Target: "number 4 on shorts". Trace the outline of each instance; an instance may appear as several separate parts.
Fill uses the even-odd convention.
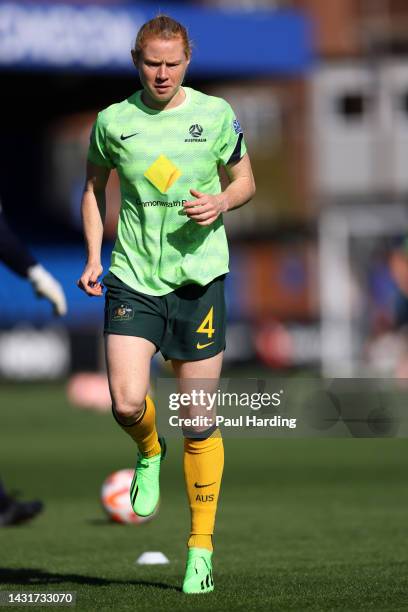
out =
[[[212,338],[213,334],[214,334],[215,330],[213,327],[213,306],[212,306],[200,325],[199,326],[195,332],[205,334],[209,337],[207,338]]]

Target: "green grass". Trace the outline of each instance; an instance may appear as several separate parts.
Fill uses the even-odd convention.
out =
[[[77,591],[77,610],[187,611],[192,610],[326,610],[408,610],[408,486],[408,442],[403,439],[226,440],[226,468],[217,524],[214,566],[216,591],[209,596],[187,597],[180,592],[189,519],[182,474],[182,440],[171,440],[168,458],[163,466],[161,511],[155,520],[139,527],[108,524],[99,505],[99,488],[105,476],[115,469],[132,466],[135,453],[130,441],[115,425],[110,416],[78,411],[67,404],[62,385],[24,385],[0,387],[0,472],[9,488],[20,487],[26,498],[43,498],[47,510],[30,524],[0,530],[0,581],[2,590]],[[134,561],[145,550],[162,550],[171,561],[168,566],[138,567]]]

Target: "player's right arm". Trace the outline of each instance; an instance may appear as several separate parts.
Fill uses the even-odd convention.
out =
[[[91,296],[102,296],[103,292],[102,285],[98,280],[103,271],[101,263],[101,253],[106,205],[106,198],[105,194],[106,186],[110,173],[110,168],[87,161],[87,175],[82,198],[81,207],[84,237],[87,251],[87,261],[83,272],[77,286]]]

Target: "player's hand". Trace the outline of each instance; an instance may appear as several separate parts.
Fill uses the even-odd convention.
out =
[[[207,226],[213,223],[218,218],[221,213],[226,212],[227,208],[227,204],[225,198],[222,193],[217,195],[205,194],[194,189],[190,189],[190,193],[197,199],[193,201],[188,201],[183,204],[187,216],[201,226]]]
[[[64,316],[67,312],[67,305],[64,292],[59,282],[41,265],[37,264],[28,270],[28,278],[32,285],[37,296],[46,298],[51,302],[54,312],[57,316]]]
[[[103,266],[99,263],[88,263],[85,268],[80,278],[77,282],[77,286],[86,293],[90,296],[95,296],[99,297],[103,295],[103,285],[97,280],[101,275],[103,271]]]

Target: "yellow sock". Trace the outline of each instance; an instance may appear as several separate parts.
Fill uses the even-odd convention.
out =
[[[184,473],[191,514],[191,529],[188,547],[198,547],[212,550],[212,535],[214,531],[215,519],[224,463],[224,452],[223,441],[218,428],[208,439],[195,439],[185,438],[184,443]]]
[[[146,395],[145,408],[142,414],[135,423],[129,426],[125,426],[120,422],[114,412],[114,415],[118,423],[127,434],[131,436],[136,443],[141,454],[147,457],[155,456],[161,452],[161,448],[158,440],[158,436],[155,423],[155,407],[152,399]]]

